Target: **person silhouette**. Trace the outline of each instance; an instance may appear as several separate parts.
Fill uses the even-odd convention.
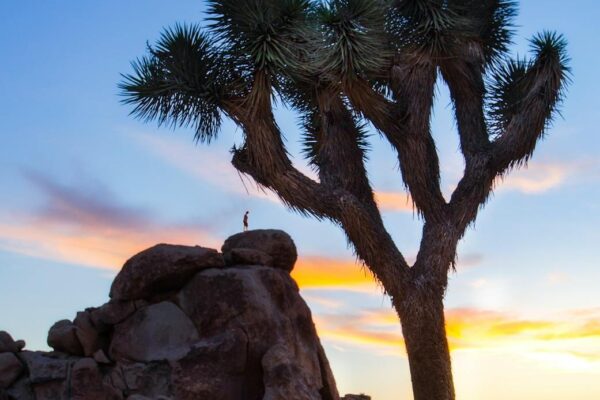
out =
[[[246,231],[248,230],[248,221],[249,211],[246,211],[243,218],[243,230]]]

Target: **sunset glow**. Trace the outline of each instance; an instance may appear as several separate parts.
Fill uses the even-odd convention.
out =
[[[231,149],[243,142],[244,132],[224,116],[220,134],[210,144],[193,142],[194,129],[159,127],[131,118],[117,87],[121,74],[130,71],[130,61],[146,51],[146,43],[153,43],[163,28],[178,23],[204,23],[206,2],[197,0],[164,1],[142,0],[62,3],[36,0],[29,2],[1,2],[3,42],[1,67],[0,181],[0,328],[27,342],[27,350],[47,350],[47,329],[56,321],[74,317],[77,311],[106,302],[112,280],[129,257],[157,243],[196,245],[219,249],[226,238],[242,230],[242,216],[249,210],[250,229],[283,229],[294,239],[299,257],[291,274],[310,308],[341,393],[367,393],[375,400],[411,399],[411,382],[401,325],[388,297],[366,266],[360,264],[339,225],[289,211],[275,195],[233,169]],[[589,0],[573,3],[521,0],[513,56],[526,57],[529,37],[544,29],[555,29],[566,36],[574,75],[562,108],[562,118],[557,118],[527,163],[493,182],[495,190],[461,240],[445,297],[446,327],[458,400],[600,400],[600,207],[600,141],[597,129],[600,52],[597,48],[599,3]],[[402,181],[397,154],[373,126],[367,125],[369,146],[366,165],[385,227],[410,266],[417,256],[424,223]],[[448,87],[436,85],[431,130],[439,156],[442,192],[448,202],[465,168]],[[317,182],[319,178],[305,156],[300,117],[276,97],[274,115],[295,168]]]

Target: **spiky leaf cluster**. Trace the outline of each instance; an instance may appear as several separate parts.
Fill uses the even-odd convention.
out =
[[[514,1],[508,0],[393,0],[391,10],[388,16],[388,28],[398,48],[411,52],[421,52],[430,56],[440,58],[454,56],[468,43],[481,45],[484,64],[492,64],[506,52],[512,36],[512,21],[516,13],[516,5]]]
[[[302,152],[311,165],[318,168],[319,164],[318,156],[320,152],[320,148],[322,141],[323,130],[322,117],[318,109],[313,108],[302,115],[300,122],[304,132],[302,140]],[[367,160],[370,147],[367,123],[356,115],[352,115],[352,119],[351,123],[355,128],[353,132],[346,132],[354,137],[350,139],[355,142],[365,161]]]
[[[488,86],[488,108],[492,133],[499,134],[504,131],[515,115],[520,112],[528,101],[537,100],[548,106],[544,114],[550,116],[546,121],[551,122],[563,97],[567,85],[569,81],[570,70],[568,66],[569,60],[566,53],[566,41],[562,36],[552,32],[544,32],[534,36],[530,43],[530,47],[533,54],[533,60],[519,59],[513,60],[509,59],[495,67]]]
[[[252,74],[257,70],[266,71],[272,73],[288,73],[301,70],[305,67],[302,62],[304,48],[301,44],[305,43],[310,32],[307,26],[306,19],[309,4],[308,0],[210,0],[208,10],[210,23],[209,28],[214,35],[223,54],[230,59],[241,74]]]
[[[379,0],[332,0],[316,5],[315,14],[321,33],[321,48],[311,53],[316,56],[313,61],[315,70],[323,74],[330,76],[329,80],[351,79],[357,75],[368,77],[381,75],[389,64],[393,53],[389,45],[389,41],[385,32],[385,22],[386,2]]]
[[[164,32],[154,47],[148,46],[149,55],[132,62],[133,74],[123,76],[124,80],[120,85],[125,97],[124,103],[135,105],[132,113],[145,120],[157,120],[159,125],[166,124],[173,126],[194,126],[196,139],[200,141],[210,141],[217,133],[220,127],[221,117],[219,107],[223,97],[223,90],[231,79],[230,71],[224,67],[225,62],[211,46],[209,37],[196,26],[178,25]]]
[[[409,51],[418,51],[429,55],[438,57],[446,55],[453,50],[457,42],[467,26],[467,19],[450,6],[448,1],[440,0],[394,0],[388,18],[388,27],[398,49]]]
[[[508,60],[504,63],[499,65],[494,71],[490,80],[489,91],[489,103],[488,112],[491,130],[494,135],[503,132],[512,118],[518,111],[527,90],[525,82],[525,77],[530,63],[524,59],[517,59],[515,60]]]

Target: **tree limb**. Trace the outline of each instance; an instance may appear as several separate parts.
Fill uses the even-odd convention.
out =
[[[493,142],[493,159],[494,167],[499,174],[503,173],[506,169],[515,164],[526,162],[533,152],[537,143],[544,133],[547,126],[553,115],[556,104],[561,100],[561,93],[568,71],[563,62],[560,54],[540,54],[537,59],[527,71],[518,84],[524,89],[522,96],[517,103],[517,111],[512,117],[504,132]]]
[[[490,144],[484,114],[484,100],[485,90],[483,78],[483,54],[479,46],[473,43],[466,46],[463,57],[444,60],[440,63],[440,70],[443,78],[448,86],[455,110],[455,114],[461,146],[461,150],[464,156],[466,164],[469,164],[472,158],[489,150]]]
[[[391,72],[396,81],[395,90],[397,102],[393,103],[377,92],[364,80],[357,78],[346,84],[345,92],[354,106],[382,132],[398,153],[398,160],[403,179],[418,210],[422,213],[426,220],[439,221],[443,219],[445,201],[440,189],[439,163],[435,144],[429,130],[429,122],[435,78],[435,68],[422,71],[415,67],[410,70],[399,70]],[[405,91],[414,90],[418,88],[416,99],[411,98]]]

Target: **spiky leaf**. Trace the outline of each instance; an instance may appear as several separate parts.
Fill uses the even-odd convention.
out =
[[[132,63],[133,74],[123,75],[124,81],[119,85],[125,98],[123,102],[134,106],[132,114],[145,120],[157,120],[159,125],[184,126],[194,126],[196,139],[200,141],[210,141],[218,132],[221,121],[220,107],[226,82],[231,79],[218,52],[212,47],[210,38],[196,26],[186,25],[177,25],[173,28],[165,30],[155,46],[148,46],[149,54]]]
[[[350,79],[358,74],[365,76],[379,75],[389,63],[393,54],[389,45],[389,41],[385,33],[385,8],[386,2],[379,0],[331,0],[320,4],[316,8],[316,15],[322,31],[323,42],[320,49],[313,52],[315,70],[331,75],[333,80],[340,79]]]
[[[299,44],[306,40],[307,31],[306,22],[306,17],[309,4],[308,0],[210,0],[208,11],[211,30],[219,40],[221,47],[236,66],[240,73],[246,71],[251,74],[256,70],[283,71],[302,69],[302,65],[300,61],[302,48]]]
[[[547,123],[551,122],[561,102],[570,77],[569,59],[566,53],[566,41],[562,36],[552,32],[544,32],[535,36],[531,41],[531,47],[534,57],[532,61],[520,60],[507,60],[504,64],[497,66],[492,76],[489,92],[489,109],[493,128],[495,133],[501,133],[516,114],[526,112],[523,108],[528,101],[539,101],[546,109],[544,113]]]

